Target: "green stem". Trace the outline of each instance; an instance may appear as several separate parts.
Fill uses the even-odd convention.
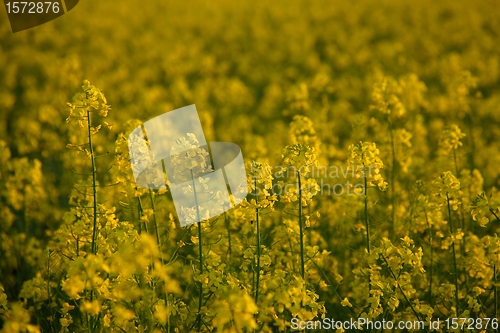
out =
[[[230,222],[230,218],[228,217],[226,212],[225,211],[224,215],[227,232],[228,242],[228,249],[229,259],[230,267],[232,264],[232,248],[231,239]]]
[[[456,311],[456,315],[459,315],[459,307],[458,286],[458,273],[456,255],[455,246],[455,242],[453,241],[451,245],[452,247],[453,262],[454,268],[454,273],[455,295]],[[453,237],[453,227],[451,219],[451,213],[450,200],[448,194],[446,194],[447,201],[448,215],[448,220],[450,232]]]
[[[392,207],[391,212],[392,216],[391,225],[391,239],[393,242],[396,238],[395,215],[396,204],[395,187],[395,173],[396,168],[395,149],[393,129],[392,123],[389,118],[388,122],[389,122],[390,133],[392,162],[391,179],[391,201]]]
[[[140,233],[142,232],[141,221],[141,219],[143,215],[144,209],[140,197],[137,197],[138,205],[138,211],[139,225],[139,229]],[[148,233],[148,228],[147,223],[145,220],[144,223],[145,232]],[[136,191],[138,190],[136,186]]]
[[[96,245],[97,231],[97,201],[96,178],[96,167],[93,145],[91,127],[91,114],[89,110],[87,112],[88,126],[89,146],[89,150],[91,158],[92,168],[92,180],[93,202],[93,224],[92,247],[92,253],[95,255],[97,251]]]
[[[460,211],[459,209],[458,214],[460,221],[460,225],[462,230],[465,230],[465,220],[462,213],[462,209],[463,205],[461,201],[460,204]],[[458,166],[456,153],[456,149],[454,147],[453,149],[453,153],[454,163],[456,175],[457,179],[459,176],[459,171]],[[465,256],[465,246],[464,242],[461,242],[460,244],[460,248],[462,256]]]
[[[430,267],[429,290],[428,301],[432,306],[432,292],[433,272],[433,253],[434,255],[433,246],[433,242],[431,226],[429,221],[426,209],[424,207],[424,213],[428,228],[429,232],[429,237],[430,237],[429,241],[430,245],[430,258],[431,262]]]
[[[454,164],[455,168],[456,176],[458,179],[459,175],[458,166],[456,153],[456,149],[454,147],[453,149]]]
[[[151,204],[153,211],[153,218],[155,230],[155,232],[157,243],[161,254],[161,244],[159,234],[157,219],[156,214],[156,209],[154,200],[153,195],[151,190],[149,190],[149,193]]]
[[[202,321],[201,314],[201,310],[203,299],[203,286],[200,280],[199,285],[199,296],[197,321],[198,323],[198,331],[201,331]],[[200,258],[199,265],[200,275],[204,274],[203,273],[203,262],[202,241],[202,237],[201,222],[202,221],[198,222],[198,230],[199,252]]]
[[[167,333],[170,333],[171,331],[171,322],[170,320],[171,316],[169,313],[167,320]],[[170,301],[167,296],[166,300],[167,309],[170,309]]]
[[[489,209],[490,212],[494,215],[496,219],[500,222],[500,219],[494,211],[493,209]]]
[[[170,258],[166,263],[166,265],[167,265],[174,261],[177,257],[177,252],[181,246],[180,242],[182,242],[185,236],[191,231],[191,227],[189,227],[181,237],[175,249],[172,253],[171,257]]]
[[[303,233],[304,225],[303,227],[302,208],[302,198],[301,179],[300,172],[298,172],[298,176],[299,198],[299,217],[300,239],[300,248],[301,270],[301,275],[304,280],[305,280],[305,273],[304,254],[304,244],[303,237],[304,231]]]
[[[334,288],[333,284],[328,277],[324,271],[314,260],[310,260],[312,262],[323,277],[328,285],[332,290],[337,297],[340,302],[344,299],[342,297],[337,290],[338,286],[338,283]],[[353,318],[357,318],[357,315],[348,307],[343,307],[343,309],[347,311]]]
[[[261,244],[260,231],[259,218],[258,199],[256,191],[257,189],[257,182],[254,178],[255,192],[256,207],[255,210],[256,217],[257,239],[257,274],[256,278],[255,295],[255,302],[257,305],[259,293],[260,277],[260,272],[261,266],[260,262],[261,252]]]
[[[475,150],[475,145],[473,133],[473,129],[475,125],[474,122],[475,117],[471,116],[471,111],[466,114],[465,122],[468,126],[468,132],[469,130],[468,138],[470,150],[468,156],[468,162],[470,170],[474,170],[475,168],[474,158]]]
[[[92,325],[93,327],[91,320],[92,317],[87,313],[85,315],[88,328],[89,333],[92,333]]]
[[[494,286],[494,318],[498,318],[499,317],[498,310],[498,298],[497,279],[497,274],[496,265],[493,266],[494,272],[493,270]]]
[[[498,298],[497,279],[497,274],[496,263],[493,267],[494,271],[493,272],[494,284],[493,289],[494,287],[494,318],[498,318],[499,317],[498,308]],[[490,212],[494,215],[498,222],[499,221],[500,223],[500,219],[493,209],[489,209]]]
[[[198,232],[199,254],[200,258],[199,265],[200,277],[203,273],[203,261],[202,238],[202,231],[200,218],[200,214],[198,204],[197,193],[195,185],[194,178],[192,170],[191,171],[192,184],[194,195],[196,208],[198,224]],[[201,311],[203,299],[203,286],[200,280],[199,283],[199,293],[198,308],[198,312],[196,321],[198,325],[198,332],[201,331],[202,322]]]
[[[419,321],[423,322],[420,318],[413,305],[410,301],[406,295],[404,291],[401,287],[397,279],[397,277],[392,269],[389,265],[385,257],[381,254],[380,255],[382,259],[383,259],[387,266],[393,278],[396,283],[398,288],[409,305],[412,310],[412,311],[416,317]]]
[[[366,232],[366,246],[368,254],[370,254],[371,250],[369,249],[371,248],[370,243],[370,226],[368,214],[368,203],[367,188],[368,190],[367,183],[366,167],[363,163],[364,171],[364,192],[365,190],[364,207],[365,222]],[[369,272],[368,274],[368,290],[369,292],[368,297],[372,296],[371,295],[371,277]]]
[[[365,219],[366,235],[366,247],[369,254],[371,252],[370,247],[371,249],[370,240],[370,226],[368,212],[368,206],[367,187],[367,182],[366,175],[365,173],[364,182],[365,197],[364,200],[364,215]]]
[[[92,241],[91,250],[93,255],[96,255],[97,251],[96,238],[97,240],[97,198],[96,175],[96,166],[93,146],[91,126],[91,115],[90,110],[87,110],[88,129],[89,143],[89,152],[91,157],[92,171],[92,181],[93,211],[93,224]],[[94,328],[94,330],[96,325],[94,316],[90,316],[90,322],[89,329]],[[91,290],[90,295],[90,299],[92,302],[94,294],[94,290]]]

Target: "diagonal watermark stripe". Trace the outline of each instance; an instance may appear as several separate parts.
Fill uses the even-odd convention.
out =
[[[221,142],[206,143],[204,134],[195,105],[190,105],[164,114],[147,121],[142,125],[133,130],[128,137],[129,150],[133,174],[138,187],[153,189],[165,189],[169,187],[181,226],[185,226],[214,217],[235,207],[245,198],[248,192],[244,162],[240,148],[233,143]]]

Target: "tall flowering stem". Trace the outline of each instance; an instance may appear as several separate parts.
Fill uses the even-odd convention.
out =
[[[149,191],[149,195],[151,203],[151,206],[153,210],[153,219],[154,223],[156,240],[159,248],[161,254],[161,243],[159,234],[159,230],[158,223],[156,215],[156,207],[153,195],[153,193],[150,189]]]
[[[202,240],[202,236],[201,221],[197,223],[198,229],[198,234],[199,256],[200,260],[199,261],[199,265],[200,277],[203,273],[203,257]],[[201,315],[201,311],[203,299],[203,285],[201,281],[199,281],[199,291],[198,308],[198,312],[196,321],[198,324],[198,331],[201,331],[202,320]],[[194,181],[193,171],[191,170],[192,185],[194,194],[196,209],[197,216],[198,222],[200,219],[200,213],[198,203],[197,193]]]
[[[377,148],[375,143],[365,142],[360,142],[350,146],[348,156],[348,169],[355,172],[355,178],[363,178],[364,192],[364,216],[366,232],[366,249],[369,255],[371,253],[370,236],[370,224],[368,212],[368,198],[367,193],[368,187],[377,187],[382,191],[386,190],[388,185],[380,174],[380,169],[384,167],[383,163],[379,157],[379,151]],[[371,279],[369,275],[368,280],[369,297],[371,293]]]
[[[83,92],[74,95],[72,103],[67,103],[69,110],[69,115],[65,121],[68,123],[75,119],[80,128],[85,128],[85,118],[88,136],[88,150],[81,148],[85,145],[77,144],[68,144],[67,147],[75,149],[80,152],[85,152],[91,161],[92,191],[92,209],[93,213],[92,220],[92,231],[91,252],[93,255],[97,254],[97,248],[98,228],[97,224],[98,220],[97,187],[97,171],[95,158],[94,143],[92,139],[94,134],[97,134],[103,125],[92,126],[92,113],[97,111],[100,117],[106,117],[110,108],[104,95],[99,89],[92,85],[88,80],[84,80],[82,88]],[[87,316],[87,324],[90,331],[94,331],[97,327],[99,323],[98,318],[90,314],[90,321]],[[89,296],[90,301],[94,300],[94,290],[91,290]],[[104,121],[104,125],[110,129],[111,125]]]
[[[430,260],[429,282],[429,289],[428,300],[429,304],[433,304],[431,303],[432,297],[433,275],[434,265],[433,266],[434,261],[434,254],[433,241],[432,230],[428,217],[427,211],[424,207],[424,213],[429,232]]]
[[[497,266],[495,263],[493,267],[494,291],[494,317],[497,318],[499,317],[498,308],[498,293],[497,274]],[[494,215],[496,219],[500,222],[500,218],[498,216],[492,208],[487,209]]]
[[[402,102],[402,88],[397,81],[389,77],[382,77],[379,81],[375,83],[372,94],[373,103],[372,108],[384,114],[389,128],[391,155],[391,182],[390,187],[392,209],[391,210],[391,238],[393,241],[396,237],[395,215],[396,203],[395,185],[397,161],[396,156],[395,132],[393,122],[405,115],[407,111],[405,106]]]
[[[497,277],[497,267],[495,264],[493,267],[494,289],[494,317],[497,318],[498,318],[498,296]]]
[[[92,179],[92,187],[93,205],[92,210],[93,208],[93,223],[92,244],[92,253],[95,255],[97,252],[96,246],[97,230],[97,200],[96,177],[96,165],[95,160],[94,149],[92,139],[91,113],[89,108],[87,111],[88,136],[89,144],[89,152],[91,160],[92,170],[91,169]]]
[[[472,219],[477,222],[484,228],[490,221],[490,217],[487,216],[491,213],[497,221],[500,222],[500,218],[497,213],[500,207],[500,201],[492,196],[488,197],[484,191],[475,197],[472,203],[472,209],[471,211]],[[497,260],[493,265],[493,291],[494,313],[494,317],[498,318],[499,313],[498,308],[498,282],[497,278],[498,270]],[[494,258],[497,258],[496,254]]]
[[[225,212],[224,214],[224,218],[227,231],[228,244],[228,248],[229,260],[230,265],[232,265],[232,245],[231,236],[230,223],[230,219],[227,213]]]
[[[396,162],[394,136],[394,132],[392,123],[389,117],[388,121],[389,125],[390,138],[392,166],[391,169],[391,186],[390,184],[391,190],[391,203],[392,207],[391,212],[392,217],[391,218],[391,236],[392,240],[396,240],[396,223],[395,219],[396,201],[395,187],[396,169]]]
[[[490,221],[491,217],[487,217],[490,213],[494,216],[498,223],[500,222],[500,218],[498,214],[498,211],[500,207],[500,201],[492,196],[488,197],[484,191],[476,195],[472,203],[471,215],[473,220],[479,223],[480,227],[485,227]],[[493,265],[493,291],[494,313],[494,317],[498,318],[499,314],[498,307],[498,279],[497,281],[498,267],[496,259]],[[496,254],[494,258],[499,258]]]
[[[311,168],[317,165],[317,160],[315,148],[302,144],[295,143],[294,145],[285,147],[282,157],[283,157],[283,166],[287,172],[291,170],[297,173],[297,186],[289,188],[282,196],[282,200],[286,202],[291,202],[298,201],[299,238],[300,246],[301,275],[304,280],[305,278],[304,240],[303,207],[307,206],[312,197],[319,192],[319,186],[313,178],[306,179],[306,175],[311,172]]]
[[[451,243],[453,260],[454,272],[453,277],[454,275],[455,295],[455,299],[457,315],[458,315],[459,307],[458,286],[458,273],[456,256],[455,243],[454,241]],[[450,199],[447,193],[446,195],[447,203],[448,219],[450,234],[453,235],[453,226],[451,218],[451,214]]]
[[[453,271],[455,291],[454,293],[455,301],[456,313],[458,316],[460,308],[459,305],[458,280],[458,272],[457,259],[455,247],[455,241],[458,236],[454,234],[454,230],[451,215],[452,208],[457,211],[461,202],[457,199],[463,195],[460,189],[460,182],[450,171],[446,171],[433,181],[433,186],[435,187],[438,198],[439,201],[443,202],[447,209],[449,230],[450,234],[450,245],[452,249],[453,265],[454,273]]]
[[[370,241],[370,223],[368,213],[368,200],[367,189],[368,191],[367,182],[366,171],[366,167],[364,166],[365,171],[364,182],[364,189],[365,193],[364,198],[364,213],[366,232],[366,248],[368,253],[370,254],[370,248],[371,250]]]
[[[413,313],[418,320],[422,322],[421,318],[420,317],[414,307],[412,303],[408,298],[406,294],[399,283],[398,282],[398,278],[394,272],[389,264],[389,263],[383,254],[380,254],[380,256],[383,260],[387,266],[388,269],[398,288],[406,301],[409,305]]]
[[[91,164],[92,168],[91,172],[92,176],[92,181],[93,213],[93,221],[92,244],[92,254],[96,255],[97,251],[96,245],[97,231],[97,199],[96,176],[96,167],[94,151],[93,146],[92,137],[91,114],[89,109],[87,112],[87,117],[89,144],[89,152],[91,159]],[[89,331],[93,332],[98,322],[94,320],[94,317],[91,317],[89,327]],[[91,290],[90,295],[90,300],[92,301],[94,297],[94,290]]]
[[[262,252],[260,222],[260,209],[274,210],[274,204],[277,199],[276,195],[269,192],[272,187],[273,176],[272,175],[272,168],[266,163],[262,163],[253,161],[247,165],[247,182],[249,185],[249,193],[253,193],[254,198],[249,201],[251,202],[243,201],[242,206],[252,209],[251,216],[254,216],[256,225],[256,268],[257,274],[254,285],[252,286],[253,290],[252,292],[255,302],[257,304],[259,295],[260,285],[261,258]],[[263,184],[263,188],[258,186]]]
[[[197,324],[197,330],[201,332],[201,327],[203,323],[202,312],[201,314],[203,299],[203,286],[201,280],[203,273],[204,262],[203,253],[203,245],[201,221],[207,218],[202,218],[200,205],[199,194],[195,184],[195,177],[201,182],[201,175],[208,172],[213,171],[208,152],[205,148],[199,146],[199,142],[194,133],[186,133],[186,135],[176,140],[176,144],[171,149],[171,161],[174,167],[173,181],[176,181],[170,185],[175,186],[175,182],[186,183],[191,182],[190,186],[183,186],[184,193],[193,193],[194,199],[194,207],[181,207],[188,212],[183,217],[191,221],[196,221],[198,225],[199,268],[200,280],[198,283],[199,287],[198,308],[197,317],[192,327]],[[208,185],[204,184],[203,187],[208,191]]]
[[[443,130],[440,138],[439,145],[442,150],[443,155],[448,156],[452,151],[455,173],[456,177],[460,176],[457,159],[457,149],[463,145],[461,141],[466,135],[462,132],[458,126],[455,124]],[[458,215],[460,219],[462,231],[465,229],[465,221],[463,216],[459,210]],[[462,241],[461,245],[461,249],[462,255],[465,255],[465,245]]]
[[[301,274],[303,279],[305,279],[305,274],[304,253],[304,233],[303,228],[304,230],[303,222],[302,201],[302,191],[301,176],[299,171],[298,173],[298,185],[299,191],[298,189],[299,195],[299,219],[300,241],[300,247],[301,269]]]
[[[145,232],[148,233],[148,229],[147,220],[143,220],[142,218],[144,214],[144,208],[142,204],[142,199],[141,201],[140,196],[138,196],[137,199],[138,213],[139,221],[142,221],[143,221],[144,225]],[[142,229],[141,222],[139,222],[139,233],[143,232],[142,231]],[[137,187],[136,190],[137,192]]]
[[[260,230],[259,217],[258,198],[256,194],[255,198],[256,202],[255,215],[256,227],[257,237],[256,235],[257,245],[256,253],[257,259],[257,272],[255,290],[255,302],[257,305],[259,293],[260,278],[261,262],[261,243]],[[254,179],[255,192],[257,189],[257,181],[258,180]]]
[[[199,283],[199,290],[198,311],[197,319],[198,325],[198,331],[202,330],[201,329],[202,321],[201,314],[201,310],[203,299],[203,286],[200,280]],[[203,262],[202,237],[201,222],[198,222],[199,254],[200,258],[199,265],[200,275],[203,274]]]
[[[454,124],[447,128],[442,131],[440,138],[439,145],[442,150],[443,155],[448,156],[451,151],[453,154],[454,165],[457,178],[459,175],[457,159],[456,150],[463,145],[461,141],[466,135],[462,132],[458,126]]]
[[[382,161],[378,156],[380,152],[374,142],[360,142],[349,147],[349,154],[347,159],[348,169],[354,172],[356,178],[363,178],[365,199],[365,223],[367,227],[367,251],[370,252],[369,228],[368,209],[368,200],[367,191],[368,187],[375,187],[384,192],[387,188],[387,183],[379,172],[384,166]]]
[[[84,120],[86,118],[88,135],[88,143],[89,149],[85,151],[91,160],[92,189],[93,203],[93,226],[91,250],[93,254],[97,254],[97,247],[96,243],[97,235],[97,193],[96,166],[94,148],[92,137],[94,134],[98,133],[102,126],[93,127],[91,115],[93,111],[98,111],[99,116],[106,117],[110,108],[104,95],[99,89],[92,85],[88,80],[84,80],[82,88],[84,92],[74,95],[72,103],[67,103],[70,113],[66,120],[68,123],[73,120],[77,121],[79,127],[84,128]],[[81,145],[73,144],[68,144],[68,147],[78,150],[82,152],[84,151]],[[103,122],[105,126],[112,127],[107,122]]]

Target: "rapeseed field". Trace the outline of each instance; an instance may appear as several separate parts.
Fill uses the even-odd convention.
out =
[[[83,1],[61,18],[28,30],[12,33],[4,11],[0,27],[0,332],[283,332],[360,331],[359,322],[367,332],[498,332],[500,307],[500,8],[495,0],[307,1],[101,1]],[[245,164],[248,195],[238,206],[201,222],[182,227],[179,219],[197,219],[194,211],[176,211],[170,188],[147,189],[136,185],[129,149],[129,133],[148,120],[169,111],[195,103],[207,141],[233,142],[240,147]],[[198,151],[198,162],[176,161],[193,175],[209,165],[208,152]],[[200,140],[187,132],[179,142],[193,148]],[[201,177],[199,187],[216,197],[212,183]]]

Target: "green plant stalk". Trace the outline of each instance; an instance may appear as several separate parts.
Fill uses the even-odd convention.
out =
[[[496,263],[493,267],[494,289],[494,317],[497,318],[499,317],[498,308],[498,297],[497,278],[497,268]],[[499,221],[500,223],[500,219],[499,216],[495,213],[493,209],[490,208],[489,211],[494,215],[498,222]]]
[[[493,209],[490,208],[489,211],[494,215],[496,219],[500,222],[500,220],[499,216],[495,213]]]
[[[494,306],[495,310],[495,318],[498,318],[498,297],[497,278],[497,264],[493,265],[493,283],[494,281],[493,288],[493,298],[495,302]],[[494,215],[498,222],[500,222],[500,219],[493,209],[490,208],[490,212]],[[498,328],[497,331],[498,333]]]
[[[419,321],[423,322],[420,318],[418,314],[410,301],[404,292],[397,280],[397,277],[389,265],[385,257],[381,254],[380,255],[386,264],[390,272],[400,291],[412,310],[412,311],[416,317]]]
[[[92,176],[92,180],[93,212],[93,224],[92,241],[91,250],[93,255],[96,255],[97,251],[96,239],[97,237],[97,198],[96,175],[96,167],[94,151],[93,146],[91,126],[91,115],[90,110],[87,110],[88,138],[89,136],[89,151],[91,158],[91,162],[92,170],[91,172]],[[90,315],[90,322],[89,329],[92,333],[96,329],[97,323],[94,323],[94,317]],[[90,295],[90,300],[93,301],[94,292],[95,291],[91,290]]]
[[[85,316],[88,328],[89,333],[92,333],[92,325],[93,327],[91,319],[92,317],[87,313],[86,312]]]
[[[143,215],[144,209],[140,197],[137,197],[138,204],[138,208],[139,226],[139,233],[141,233],[142,232],[141,219]],[[147,234],[148,232],[148,228],[147,223],[148,222],[144,221],[144,227]],[[137,192],[137,188],[136,186],[136,190]]]
[[[232,246],[231,239],[230,222],[230,218],[228,217],[226,211],[224,214],[225,223],[227,231],[228,243],[228,249],[229,259],[230,267],[232,264]]]
[[[433,273],[433,255],[434,253],[432,244],[433,244],[432,232],[426,209],[424,207],[424,213],[426,221],[428,226],[430,240],[429,238],[430,248],[430,258],[431,262],[430,269],[429,275],[430,273],[429,282],[429,291],[428,301],[432,306],[432,293]]]
[[[96,247],[97,229],[97,201],[96,178],[96,166],[93,145],[91,129],[91,115],[90,110],[87,110],[88,129],[89,143],[89,150],[91,158],[92,168],[92,180],[93,202],[93,224],[92,247],[92,253],[95,255],[97,251]]]
[[[365,219],[366,235],[366,247],[369,254],[370,254],[371,250],[369,249],[371,248],[370,241],[370,226],[368,214],[368,206],[367,187],[367,181],[366,174],[365,172],[364,181],[364,188],[365,192],[364,205],[364,215]],[[366,172],[366,167],[365,170]]]
[[[472,116],[470,111],[466,113],[464,121],[468,126],[468,138],[470,150],[468,154],[468,161],[470,171],[475,169],[474,157],[475,151],[475,145],[473,133],[473,129],[475,125],[474,123],[475,117]]]
[[[257,240],[257,250],[256,248],[257,256],[257,272],[255,290],[255,302],[257,305],[259,293],[260,277],[260,273],[261,265],[260,261],[261,253],[261,244],[260,231],[259,218],[258,199],[256,191],[257,189],[257,183],[256,179],[254,179],[255,191],[256,208],[255,209],[256,218]]]
[[[197,317],[198,327],[198,331],[201,331],[202,320],[201,315],[201,310],[203,298],[203,289],[201,281],[199,283],[199,292],[198,313]],[[198,235],[200,260],[199,265],[200,275],[203,274],[203,262],[202,241],[201,220],[199,223],[198,221]]]
[[[366,167],[363,163],[364,171],[364,189],[365,193],[364,204],[364,209],[366,233],[366,246],[368,254],[370,254],[371,250],[369,249],[371,248],[370,243],[370,226],[368,214],[368,203],[367,188],[368,190],[367,183]],[[369,292],[368,297],[370,297],[371,293],[371,277],[369,272],[368,279],[368,290]]]
[[[162,249],[162,245],[159,234],[159,230],[156,211],[156,207],[155,202],[153,196],[153,192],[149,189],[149,193],[151,204],[153,211],[154,224],[157,243],[160,256],[160,261],[163,266],[164,262]],[[167,305],[168,307],[168,298],[166,294],[167,293],[163,293],[163,298]],[[152,282],[154,290],[156,289],[156,282],[153,280]],[[169,314],[168,320],[170,321],[170,316]],[[169,324],[168,330],[170,331],[170,326]]]
[[[97,316],[97,320],[95,320],[95,322],[94,326],[92,330],[92,332],[96,332],[98,327],[99,320],[101,319],[101,314],[100,312]]]
[[[48,251],[47,268],[47,292],[49,304],[52,303],[52,297],[50,284],[51,276],[50,266],[51,258],[51,254],[54,252],[51,250]],[[52,319],[51,323],[49,320],[51,329],[54,329],[52,323],[57,321],[53,308],[50,309]]]
[[[396,166],[395,151],[394,136],[392,122],[388,118],[391,146],[392,169],[391,172],[391,202],[392,206],[391,213],[392,217],[391,218],[391,239],[393,242],[396,238],[395,215],[396,204],[395,189],[395,174]]]
[[[308,244],[312,245],[313,243],[312,237],[312,233],[310,232],[308,232],[307,237],[308,235],[307,242],[308,240]],[[310,203],[307,207],[307,215],[311,216],[311,205]]]
[[[301,176],[299,171],[298,173],[298,177],[299,197],[299,215],[300,247],[301,271],[301,275],[304,281],[305,279],[305,273],[304,252],[304,242],[303,237],[304,235],[303,228],[304,230],[302,214],[303,216],[302,207],[302,197],[301,180]]]
[[[493,268],[494,287],[494,318],[498,318],[498,298],[497,279],[497,274],[496,265],[494,265]]]
[[[158,246],[161,254],[161,244],[159,235],[158,224],[156,214],[156,208],[152,192],[153,191],[149,190],[149,194],[152,208],[154,213],[153,214],[153,218],[155,230],[155,234]]]
[[[201,227],[200,214],[198,204],[197,193],[195,185],[194,178],[193,174],[191,169],[191,174],[193,190],[194,194],[196,208],[198,223],[198,232],[199,254],[200,258],[199,265],[200,277],[203,273],[203,261],[202,238],[202,231]],[[198,332],[201,331],[202,322],[201,311],[203,299],[203,287],[201,281],[199,281],[199,291],[198,312],[196,321],[198,325]]]
[[[453,258],[454,272],[455,296],[456,310],[457,312],[456,314],[458,317],[459,313],[459,307],[458,286],[458,275],[457,264],[455,246],[455,242],[453,241],[451,245],[452,245],[452,252]],[[447,192],[446,196],[447,200],[448,218],[449,227],[451,235],[453,235],[453,228],[451,218],[451,213],[450,200]]]
[[[337,290],[337,289],[339,285],[337,284],[334,288],[333,284],[328,277],[324,271],[314,260],[310,260],[315,266],[321,274],[327,283],[330,288],[331,286],[331,288],[333,292],[337,297],[340,303],[343,299]],[[357,318],[357,315],[349,308],[351,307],[341,307],[345,310],[353,317],[351,318]]]
[[[167,265],[173,262],[177,257],[177,252],[181,246],[180,244],[179,246],[179,242],[182,241],[183,241],[184,237],[191,231],[191,226],[190,226],[181,237],[177,245],[170,258],[166,263],[166,265]]]
[[[462,230],[465,230],[465,220],[462,213],[462,209],[463,205],[461,201],[460,205],[460,209],[458,213],[460,220]],[[459,171],[458,166],[456,153],[456,149],[454,147],[453,149],[453,153],[454,163],[456,175],[457,179],[459,176]],[[460,244],[460,248],[462,256],[465,256],[465,246],[464,242],[461,242]]]
[[[171,316],[169,313],[167,320],[167,333],[170,333],[171,331],[171,322],[170,320]],[[167,308],[170,309],[170,302],[167,296],[166,300]]]
[[[457,149],[453,148],[453,154],[454,162],[455,170],[457,178],[459,177],[458,165],[457,161],[456,150]]]

